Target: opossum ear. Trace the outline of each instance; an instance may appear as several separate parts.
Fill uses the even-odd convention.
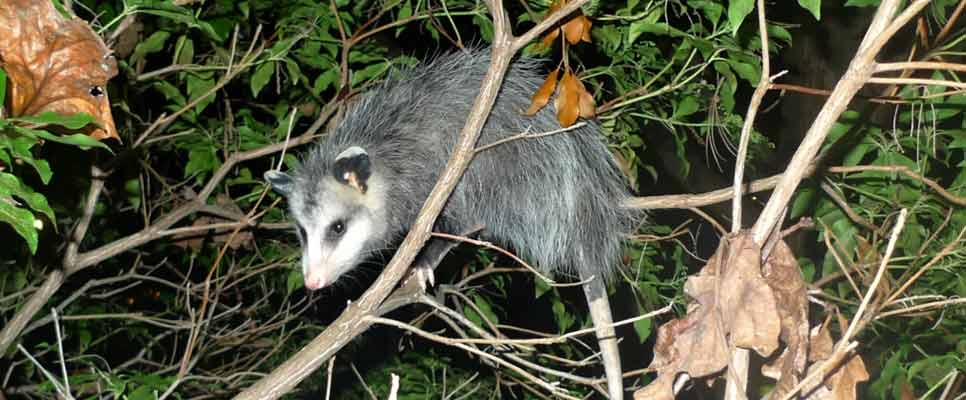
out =
[[[269,170],[264,173],[264,179],[269,182],[274,191],[288,198],[294,188],[294,181],[290,175],[276,170]]]
[[[333,169],[333,174],[336,180],[344,184],[351,186],[363,194],[367,192],[367,181],[371,174],[371,167],[368,154],[364,149],[354,146],[345,150],[336,157]]]

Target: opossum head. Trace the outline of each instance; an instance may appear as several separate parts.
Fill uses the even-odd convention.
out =
[[[287,198],[290,211],[296,225],[303,252],[301,262],[305,285],[310,291],[331,285],[338,277],[354,268],[368,256],[372,250],[384,246],[387,228],[384,212],[385,192],[379,176],[374,176],[368,153],[362,148],[353,146],[341,152],[332,162],[325,165],[302,165],[292,176],[278,171],[267,171],[265,177],[275,191]]]

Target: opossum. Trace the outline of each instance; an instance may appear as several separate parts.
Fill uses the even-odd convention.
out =
[[[397,71],[355,102],[335,129],[322,137],[291,175],[271,170],[264,175],[274,190],[286,197],[303,249],[301,264],[307,289],[326,287],[372,254],[397,242],[410,228],[451,153],[489,64],[489,55],[484,49],[449,53],[423,65]],[[542,81],[539,60],[520,58],[512,64],[480,136],[475,157],[449,199],[433,229],[456,234],[481,226],[479,236],[510,248],[545,272],[595,279],[585,290],[590,300],[602,302],[610,318],[602,283],[620,263],[622,241],[642,216],[620,205],[631,195],[616,162],[603,141],[600,127],[592,120],[573,130],[534,137],[519,137],[483,149],[488,145],[524,133],[536,134],[562,129],[549,106],[530,117],[523,114]],[[423,250],[416,263],[427,263],[446,252],[447,242],[434,237]]]

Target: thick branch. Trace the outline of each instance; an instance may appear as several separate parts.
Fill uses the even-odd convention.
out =
[[[753,241],[762,246],[769,234],[780,221],[788,202],[804,176],[808,165],[812,163],[832,126],[857,92],[868,80],[875,69],[875,57],[885,43],[898,28],[896,26],[914,15],[927,4],[928,0],[915,0],[898,18],[893,18],[899,7],[899,0],[884,0],[880,6],[862,42],[856,55],[851,62],[845,75],[841,78],[805,136],[800,146],[789,163],[785,173],[769,200],[753,228]]]

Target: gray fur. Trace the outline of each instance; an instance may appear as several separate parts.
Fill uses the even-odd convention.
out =
[[[425,65],[396,72],[389,79],[364,95],[347,113],[337,128],[322,138],[294,172],[288,195],[291,213],[300,224],[308,224],[319,217],[320,202],[342,202],[339,209],[357,210],[383,234],[368,239],[363,251],[379,250],[400,239],[409,229],[451,153],[489,64],[488,52],[477,50],[444,55]],[[629,195],[622,176],[602,139],[599,126],[590,121],[585,127],[540,138],[515,140],[478,152],[439,218],[435,229],[456,234],[482,225],[482,237],[508,247],[546,272],[551,271],[571,276],[607,276],[619,262],[623,237],[630,232],[640,215],[620,206]],[[536,60],[522,59],[513,63],[479,140],[478,147],[526,131],[538,133],[560,129],[553,108],[548,106],[531,118],[522,114],[543,80]],[[353,146],[363,149],[371,161],[370,191],[363,196],[379,196],[362,206],[360,198],[341,195],[331,174],[336,157]],[[368,253],[351,258],[357,262],[363,260]]]

